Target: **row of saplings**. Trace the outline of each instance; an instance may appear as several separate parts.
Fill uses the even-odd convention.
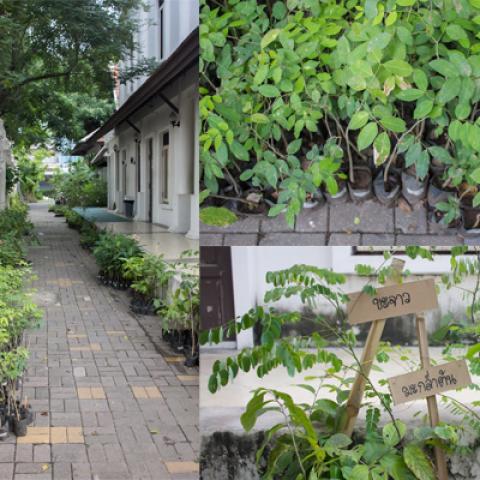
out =
[[[28,285],[31,279],[31,271],[28,264],[24,259],[24,246],[34,238],[33,231],[33,226],[27,219],[27,207],[15,199],[11,199],[10,207],[0,212],[0,373],[0,440],[5,440],[11,432],[18,436],[25,436],[27,432],[27,427],[33,420],[33,414],[27,398],[23,394],[23,378],[29,355],[29,350],[25,346],[25,331],[37,326],[41,317],[41,313],[37,306],[33,303]]]
[[[194,263],[188,262],[188,258],[195,252],[185,252],[184,259],[174,263],[165,261],[161,256],[146,254],[135,239],[125,235],[98,231],[96,227],[75,212],[64,206],[56,206],[51,208],[57,215],[64,215],[69,226],[79,231],[81,245],[92,252],[100,269],[97,278],[100,283],[122,290],[128,289],[131,295],[130,309],[135,313],[145,315],[158,315],[162,321],[163,337],[175,350],[185,353],[187,366],[198,365],[199,286],[198,281],[198,273],[193,270]],[[178,287],[169,295],[169,286],[173,281]]]

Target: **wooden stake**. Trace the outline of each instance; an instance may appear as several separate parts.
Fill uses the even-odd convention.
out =
[[[425,319],[423,315],[417,315],[416,320],[417,338],[418,336],[421,364],[423,369],[429,368],[430,364],[428,338],[425,323]],[[441,448],[436,446],[434,448],[437,470],[437,476],[438,480],[448,480],[448,471],[445,453]],[[429,418],[431,427],[433,428],[439,424],[439,413],[435,394],[426,398]]]
[[[383,319],[372,322],[362,355],[361,360],[360,372],[357,373],[356,377],[351,389],[347,403],[346,418],[342,430],[344,434],[351,436],[360,410],[364,394],[366,383],[366,377],[368,377],[382,336],[386,320]],[[400,274],[404,267],[405,262],[400,259],[393,259],[392,264],[392,268]],[[392,285],[396,283],[392,278],[386,282],[386,285]]]

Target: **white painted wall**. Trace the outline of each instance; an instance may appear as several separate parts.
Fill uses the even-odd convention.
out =
[[[146,0],[148,10],[140,9],[136,12],[140,26],[135,38],[138,47],[133,53],[133,64],[137,63],[141,58],[155,58],[159,63],[169,57],[182,42],[199,24],[199,0],[164,0],[163,7],[163,24],[164,28],[163,35],[163,59],[160,54],[160,12],[158,0]],[[128,82],[120,86],[119,105],[123,104],[133,92],[141,86],[148,77],[144,76]],[[120,71],[132,63],[129,57],[119,63]]]
[[[264,294],[272,287],[265,282],[266,272],[284,269],[296,264],[305,264],[325,268],[330,268],[337,272],[346,274],[347,282],[341,287],[346,294],[361,290],[368,280],[358,276],[354,272],[355,265],[360,263],[378,267],[384,262],[383,255],[353,255],[351,247],[232,247],[232,270],[235,300],[235,313],[237,317],[256,305],[264,305]],[[441,286],[438,311],[428,312],[426,316],[428,329],[432,331],[436,329],[442,316],[450,312],[460,319],[465,315],[466,297],[457,287],[447,291]],[[412,273],[411,281],[427,276],[434,276],[439,281],[439,275],[450,272],[450,255],[436,255],[434,261],[418,259],[413,260],[403,255],[397,255],[406,261],[405,268]],[[304,306],[297,296],[274,303],[276,307],[286,310],[303,310]],[[251,332],[246,332],[238,341],[238,348],[251,344],[252,338]],[[331,305],[325,301],[318,303],[316,310],[327,314],[333,312]],[[475,279],[467,278],[461,287],[473,288]]]
[[[178,79],[175,85],[176,95],[169,95],[169,99],[179,108],[179,126],[173,126],[170,117],[171,111],[169,105],[163,104],[149,113],[131,120],[140,131],[140,135],[129,125],[123,124],[108,141],[108,146],[112,164],[109,178],[109,196],[112,200],[111,205],[115,202],[117,212],[124,214],[123,169],[120,163],[120,190],[115,189],[114,149],[119,149],[121,161],[123,157],[122,151],[127,151],[127,196],[135,199],[135,220],[147,221],[149,206],[148,178],[149,172],[147,159],[148,139],[153,138],[152,222],[168,227],[171,232],[188,234],[189,238],[198,238],[198,213],[193,213],[198,203],[198,172],[195,178],[195,164],[198,160],[197,134],[198,130],[198,91],[196,83],[192,83],[191,74],[187,73],[183,78]],[[169,203],[164,203],[161,199],[161,183],[162,179],[161,162],[162,135],[168,130],[170,138],[168,172]],[[141,177],[141,192],[137,188],[136,141],[141,143],[140,173]]]

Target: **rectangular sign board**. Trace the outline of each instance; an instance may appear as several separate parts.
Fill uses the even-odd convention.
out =
[[[467,365],[465,360],[460,360],[441,365],[433,366],[414,372],[390,378],[388,381],[394,404],[396,405],[424,398],[458,388],[465,387],[471,384],[471,380]]]
[[[364,292],[360,292],[349,294],[350,300],[347,305],[348,320],[350,324],[356,324],[369,322],[377,320],[436,309],[438,308],[438,302],[433,279],[424,279],[422,280],[396,285],[377,288],[374,296]]]

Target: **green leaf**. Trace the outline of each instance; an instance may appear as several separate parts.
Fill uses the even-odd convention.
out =
[[[262,124],[269,123],[269,119],[268,118],[265,114],[259,113],[255,113],[250,116],[252,123],[260,123]]]
[[[460,25],[455,24],[451,24],[446,27],[446,32],[452,40],[461,40],[467,38],[468,38],[468,36],[466,32]]]
[[[284,2],[282,1],[277,1],[274,5],[272,9],[272,13],[274,17],[278,20],[280,20],[284,18],[288,12],[287,8]]]
[[[457,78],[448,78],[445,82],[440,90],[437,95],[437,99],[439,103],[443,104],[447,103],[459,95],[462,83],[460,78],[456,77]]]
[[[348,125],[348,129],[351,130],[356,130],[361,128],[366,125],[366,124],[368,120],[369,116],[368,112],[363,111],[359,111],[354,114],[351,119]]]
[[[366,465],[356,465],[352,470],[349,478],[357,480],[369,480],[369,467]]]
[[[236,215],[225,207],[207,207],[200,210],[200,219],[204,224],[213,226],[224,227],[229,225],[237,221],[238,219]]]
[[[426,98],[425,99],[418,101],[416,107],[414,111],[414,119],[418,120],[423,118],[427,116],[432,111],[434,104],[433,100]]]
[[[377,137],[374,142],[374,146],[377,153],[377,157],[375,159],[375,163],[377,166],[383,164],[388,157],[390,153],[391,149],[391,144],[389,136],[386,132],[381,132]]]
[[[301,138],[296,140],[295,140],[288,145],[287,149],[287,153],[290,155],[292,155],[298,152],[300,149],[303,140]]]
[[[480,9],[480,0],[469,0],[471,5],[475,8]]]
[[[455,114],[456,118],[460,120],[464,120],[468,118],[470,114],[471,110],[471,108],[470,104],[466,103],[459,103],[455,108]]]
[[[380,119],[380,121],[381,125],[387,130],[392,131],[398,133],[402,133],[407,130],[406,129],[406,125],[404,120],[391,116],[386,116]]]
[[[470,174],[471,179],[477,184],[480,184],[480,167],[476,169]]]
[[[403,457],[407,466],[414,474],[418,480],[435,480],[435,474],[431,462],[422,449],[416,444],[409,443],[404,449],[403,453]]]
[[[382,433],[383,439],[385,444],[391,447],[395,446],[404,438],[406,431],[406,425],[398,419],[395,423],[391,422],[387,424],[383,427]]]
[[[280,96],[280,90],[276,87],[272,85],[263,85],[259,87],[259,90],[260,94],[266,97],[276,97]]]
[[[398,13],[394,11],[389,14],[385,20],[385,24],[386,26],[390,26],[394,24],[396,21],[398,17]]]
[[[265,80],[268,74],[269,70],[269,65],[260,65],[253,79],[253,83],[254,85],[258,85],[262,84]]]
[[[424,95],[425,95],[425,91],[419,89],[415,89],[411,88],[413,89],[402,90],[396,95],[399,100],[406,101],[414,101],[420,98]]]
[[[281,29],[272,29],[265,34],[261,41],[261,48],[264,49],[270,44],[275,41],[280,33]]]
[[[370,146],[373,142],[378,133],[378,125],[374,122],[370,122],[362,128],[358,136],[357,142],[358,150],[362,150]]]
[[[246,147],[237,141],[235,139],[229,147],[234,156],[239,160],[246,161],[250,160],[249,159],[249,155],[248,150],[245,148]]]
[[[366,0],[365,3],[365,16],[370,20],[374,19],[377,15],[377,6],[378,0]]]
[[[406,61],[396,59],[394,60],[387,61],[384,65],[388,72],[401,77],[407,77],[413,73],[413,69]]]
[[[324,445],[326,449],[332,452],[338,449],[343,449],[347,447],[352,443],[352,439],[346,435],[341,433],[337,433],[328,438]]]
[[[217,376],[216,374],[212,374],[209,378],[208,385],[208,389],[212,394],[216,393],[216,392],[218,388]]]
[[[408,45],[412,45],[413,43],[413,38],[411,32],[407,28],[402,26],[398,26],[397,29],[397,35],[402,43]]]
[[[423,70],[419,69],[415,69],[413,73],[413,79],[417,87],[421,90],[426,91],[428,88],[428,80],[427,76]]]
[[[432,69],[447,78],[460,76],[456,67],[451,63],[444,59],[437,59],[430,62],[429,64]]]

